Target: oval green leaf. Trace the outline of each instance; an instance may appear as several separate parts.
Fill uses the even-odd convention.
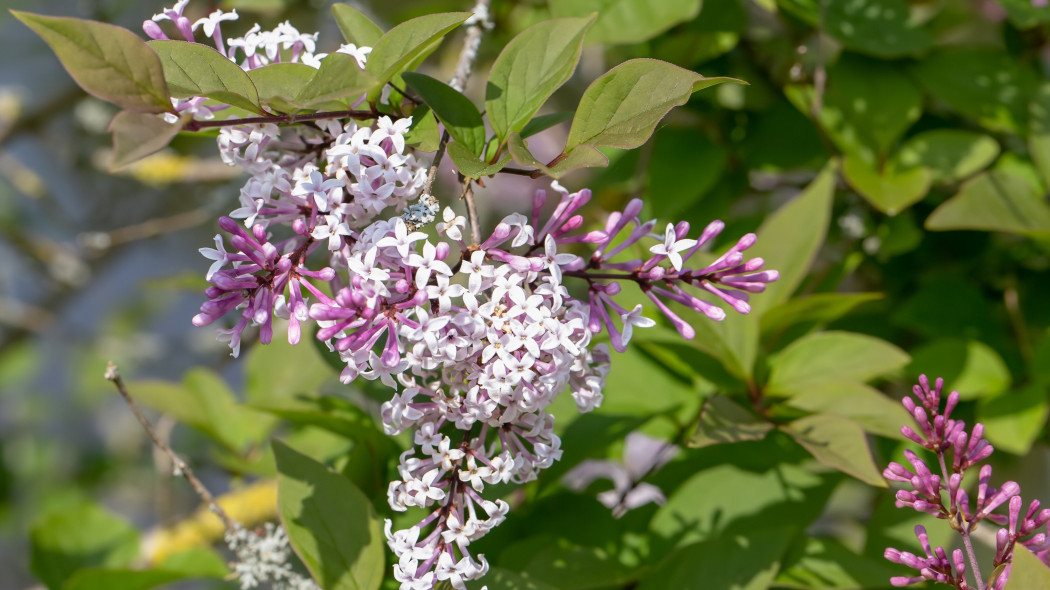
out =
[[[826,384],[846,381],[863,382],[898,369],[908,364],[910,357],[897,347],[883,340],[858,333],[830,331],[808,335],[792,343],[770,361],[770,375],[766,390],[767,394],[791,396],[803,394],[812,388]]]
[[[292,546],[320,586],[327,590],[377,590],[381,584],[384,570],[384,544],[378,517],[366,496],[346,478],[329,470],[323,465],[275,440],[272,444],[278,472],[278,509]]]
[[[296,98],[317,74],[318,70],[304,64],[294,63],[275,63],[246,72],[259,93],[260,102],[277,111],[284,113],[291,113],[300,109],[294,102]]]
[[[124,568],[130,566],[139,554],[139,535],[137,530],[125,520],[94,504],[83,502],[45,513],[33,524],[30,533],[30,569],[48,588],[61,588],[64,582],[80,569],[92,567]]]
[[[370,19],[362,13],[348,4],[337,3],[332,6],[333,16],[347,43],[352,43],[358,46],[373,47],[383,35],[383,30]]]
[[[877,487],[887,487],[887,483],[874,463],[865,433],[859,424],[842,416],[830,414],[816,414],[793,421],[782,429],[817,459],[820,463],[848,474],[864,482]]]
[[[648,40],[678,24],[694,19],[700,11],[701,0],[663,0],[656,2],[646,0],[549,0],[550,12],[556,17],[584,17],[593,13],[598,13],[598,19],[587,35],[587,43],[610,43],[621,44],[638,43]]]
[[[649,138],[658,122],[674,107],[685,104],[694,91],[725,82],[744,83],[731,78],[709,78],[662,61],[650,59],[634,59],[620,64],[593,82],[584,93],[574,116],[567,143],[566,152],[581,144],[617,147],[631,149],[639,146]]]
[[[296,97],[294,103],[306,106],[310,106],[332,101],[338,101],[345,104],[350,104],[376,85],[376,80],[359,66],[356,58],[347,54],[333,53],[322,59],[320,67]]]
[[[497,173],[511,160],[511,153],[504,153],[498,161],[491,164],[480,160],[465,146],[458,142],[450,142],[445,149],[460,173],[469,178],[479,178]]]
[[[62,586],[62,590],[146,590],[174,582],[189,577],[183,573],[163,570],[101,569],[81,569]]]
[[[156,114],[131,111],[120,111],[113,119],[107,129],[112,133],[114,155],[110,167],[112,171],[142,159],[166,147],[192,117],[189,113],[182,115],[177,123],[171,124]]]
[[[844,177],[855,190],[877,209],[891,216],[895,215],[923,199],[929,190],[931,182],[931,172],[923,166],[899,167],[891,160],[879,169],[860,156],[849,153],[843,160],[842,169]]]
[[[1028,590],[1038,588],[1050,588],[1050,568],[1025,547],[1019,545],[1015,546],[1013,563],[1011,567],[1010,577],[1004,590]]]
[[[260,108],[258,91],[247,73],[234,63],[214,49],[202,44],[168,40],[155,40],[148,43],[160,58],[168,87],[173,97],[182,98],[203,96],[259,114],[265,114]]]
[[[579,60],[585,33],[597,17],[593,15],[585,18],[565,18],[548,20],[534,25],[513,38],[501,52],[493,64],[486,87],[486,107],[489,120],[501,144],[511,132],[520,131],[550,96],[570,78]]]
[[[430,48],[431,45],[464,22],[473,13],[465,12],[454,12],[427,15],[409,20],[396,26],[381,37],[376,43],[366,62],[366,70],[375,80],[368,94],[369,102],[374,101],[379,95],[384,85]]]
[[[909,139],[902,147],[895,158],[903,167],[924,166],[931,171],[931,181],[936,184],[948,184],[961,181],[985,168],[994,161],[1001,151],[997,141],[988,135],[961,129],[940,129],[921,133]]]
[[[44,39],[79,86],[90,94],[129,110],[145,112],[161,112],[173,110],[160,59],[149,46],[133,33],[123,28],[105,23],[74,18],[46,16],[11,10],[13,15]]]
[[[810,23],[821,28],[848,48],[863,53],[885,58],[893,58],[916,54],[931,45],[933,39],[921,26],[921,20],[913,15],[906,0],[860,0],[823,2],[819,0],[779,0],[779,5]]]
[[[1044,195],[1034,186],[1024,178],[1002,170],[994,170],[978,175],[963,185],[959,192],[932,212],[925,222],[925,228],[936,231],[957,230],[979,230],[1026,234],[1050,232],[1050,208]]]
[[[406,72],[401,76],[409,88],[416,92],[426,105],[429,106],[454,140],[459,142],[477,157],[481,157],[485,144],[485,129],[484,122],[476,106],[463,94],[440,81],[420,73]]]

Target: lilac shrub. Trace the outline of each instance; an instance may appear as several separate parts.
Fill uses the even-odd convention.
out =
[[[918,424],[920,433],[905,425],[900,432],[909,439],[937,456],[936,475],[923,458],[910,450],[903,451],[912,469],[892,461],[883,473],[887,479],[905,484],[905,488],[897,491],[895,505],[900,508],[908,507],[944,520],[960,535],[965,549],[954,549],[950,557],[943,547],[931,547],[925,526],[916,525],[916,534],[926,557],[891,548],[886,549],[885,558],[918,570],[918,575],[891,578],[893,586],[905,586],[927,580],[947,584],[959,590],[1003,590],[1009,577],[1015,548],[1018,542],[1050,566],[1049,509],[1041,509],[1039,500],[1032,500],[1025,510],[1018,483],[1009,480],[997,488],[991,486],[992,467],[987,464],[979,466],[977,495],[973,503],[962,485],[965,474],[993,455],[993,447],[983,438],[984,426],[978,422],[968,434],[965,422],[949,417],[959,401],[959,392],[953,391],[942,401],[943,379],[937,378],[932,387],[924,374],[912,391],[916,399],[906,396],[902,403]],[[990,579],[985,583],[973,549],[972,534],[984,519],[1000,526],[995,536],[996,548]],[[1006,515],[993,513],[1004,504],[1008,505]],[[966,571],[975,582],[971,585]]]

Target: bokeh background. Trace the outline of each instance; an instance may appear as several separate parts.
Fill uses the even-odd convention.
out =
[[[818,325],[881,337],[910,353],[913,363],[881,384],[895,397],[920,373],[944,376],[967,395],[965,415],[987,422],[1003,474],[1022,480],[1026,496],[1050,498],[1050,456],[1046,431],[1050,377],[1050,234],[1047,73],[1050,69],[1050,10],[1025,0],[662,0],[645,22],[593,34],[576,75],[554,98],[570,105],[597,74],[630,57],[657,57],[707,75],[738,76],[751,86],[723,85],[699,95],[666,119],[650,142],[632,153],[609,150],[610,168],[574,173],[563,184],[594,189],[597,202],[612,207],[643,195],[653,216],[701,225],[716,217],[728,221],[727,237],[753,230],[767,214],[797,194],[832,157],[842,162],[829,232],[802,293],[866,292],[883,294],[843,313],[829,312],[764,342],[768,354]],[[109,173],[107,124],[115,108],[81,93],[43,42],[6,13],[8,8],[112,22],[133,30],[163,6],[122,0],[0,0],[0,196],[0,588],[22,589],[40,583],[30,570],[30,530],[56,510],[90,499],[147,531],[163,529],[191,515],[198,502],[151,450],[140,427],[101,374],[110,358],[133,380],[178,381],[193,367],[207,367],[223,377],[235,396],[245,395],[244,359],[230,359],[210,328],[194,329],[189,322],[201,302],[206,262],[196,250],[211,245],[217,216],[235,208],[241,179],[215,157],[213,137],[179,137],[167,151],[114,174]],[[230,36],[257,20],[266,26],[288,19],[302,31],[318,31],[320,48],[334,48],[339,37],[326,1],[250,0],[217,3],[194,0],[189,11],[202,16],[217,6],[242,12],[241,24],[224,28]],[[255,480],[258,472],[215,450],[208,434],[163,411],[149,414],[215,492],[222,493]],[[844,483],[814,524],[814,531],[833,531],[859,552],[881,553],[865,532],[868,521],[886,499]],[[533,22],[589,3],[494,0],[495,29],[485,40],[477,69],[483,71],[505,41]],[[427,12],[470,9],[466,2],[425,0],[354,4],[385,27]],[[478,198],[489,222],[528,200],[534,185],[516,177],[492,179]],[[459,49],[455,36],[427,61],[430,73],[447,77]],[[535,152],[553,156],[567,129],[557,127],[531,144]],[[649,370],[649,365],[623,362],[612,380]],[[308,434],[317,449],[337,454],[339,444]],[[467,92],[481,102],[483,84],[476,75]]]

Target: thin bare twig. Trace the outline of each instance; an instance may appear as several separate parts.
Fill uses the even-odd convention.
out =
[[[216,502],[214,497],[196,476],[192,470],[161,438],[151,425],[139,408],[129,393],[120,375],[117,366],[112,362],[108,362],[104,378],[113,382],[115,386],[151,439],[156,447],[166,454],[171,459],[175,473],[184,477],[204,503],[222,520],[225,527],[228,531],[233,532],[237,530],[238,526]]]
[[[470,178],[465,178],[463,188],[460,198],[466,202],[468,217],[471,228],[471,235],[472,243],[476,244],[480,244],[480,226],[478,220],[476,204],[473,195],[473,180]]]

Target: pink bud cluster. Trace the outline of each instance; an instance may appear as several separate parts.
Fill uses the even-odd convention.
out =
[[[905,425],[901,430],[904,436],[936,454],[939,465],[938,474],[934,473],[923,459],[909,449],[904,452],[911,469],[892,461],[882,475],[889,480],[903,483],[910,487],[896,491],[896,507],[907,507],[944,519],[962,536],[969,558],[969,568],[976,585],[971,585],[967,579],[967,558],[962,549],[955,549],[949,557],[944,547],[931,547],[926,528],[916,526],[916,535],[925,553],[925,557],[892,548],[886,549],[885,558],[918,570],[918,575],[890,578],[893,586],[904,586],[926,580],[948,584],[959,590],[1003,590],[1009,577],[1015,544],[1019,542],[1050,565],[1050,541],[1047,532],[1036,532],[1050,524],[1050,509],[1041,509],[1039,500],[1033,500],[1024,512],[1019,484],[1010,480],[997,489],[991,486],[992,467],[987,464],[980,466],[976,496],[972,502],[962,483],[965,472],[991,456],[994,448],[983,438],[984,426],[978,422],[968,434],[964,422],[950,417],[959,400],[959,392],[953,391],[947,396],[941,409],[943,380],[939,377],[932,388],[926,376],[922,375],[913,390],[916,399],[906,396],[902,403],[916,421],[920,433]],[[986,519],[1001,526],[996,535],[996,553],[993,564],[999,575],[986,586],[973,555],[969,535]],[[1004,504],[1008,504],[1007,516],[993,513]]]

